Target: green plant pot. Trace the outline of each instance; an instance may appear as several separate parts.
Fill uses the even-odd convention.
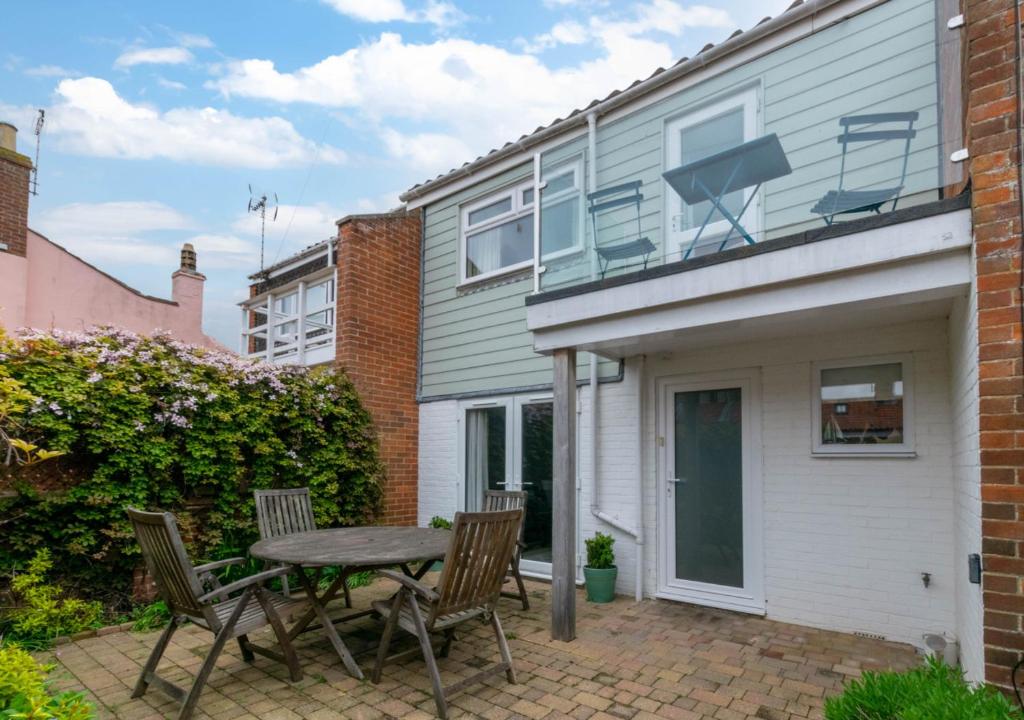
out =
[[[583,567],[588,601],[596,603],[611,603],[614,599],[617,574],[617,566],[605,569],[599,569]]]

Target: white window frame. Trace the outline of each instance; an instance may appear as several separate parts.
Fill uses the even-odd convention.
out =
[[[309,365],[332,361],[335,356],[335,346],[337,322],[337,275],[333,269],[328,273],[308,277],[272,290],[258,299],[245,302],[242,306],[241,354],[250,358],[259,358],[271,363]],[[329,332],[310,339],[308,335],[307,317],[330,309],[333,322]],[[326,304],[311,306],[307,304],[307,293],[310,288],[327,282],[333,283],[333,290]],[[285,314],[275,309],[278,300],[296,293],[296,307],[294,312]],[[296,323],[296,333],[285,336],[277,336],[277,340],[284,340],[284,345],[275,345],[274,330],[292,322]],[[267,343],[263,350],[249,352],[249,343],[252,338],[261,338]],[[250,328],[250,318],[257,313],[264,314],[265,321]]]
[[[468,251],[467,237],[522,218],[534,213],[536,197],[528,203],[524,201],[524,192],[534,190],[533,178],[488,195],[460,207],[459,285],[475,284],[482,281],[532,267],[534,263],[531,238],[531,257],[527,260],[491,271],[472,276],[467,276]],[[506,198],[511,198],[510,210],[480,223],[470,226],[469,217],[472,212],[501,201]]]
[[[913,353],[903,353],[879,356],[850,358],[813,362],[811,368],[811,420],[812,455],[819,457],[916,457],[915,445],[916,439]],[[821,404],[821,372],[829,369],[861,367],[896,363],[902,364],[903,402],[903,443],[854,445],[850,444],[824,444],[821,440],[822,409]]]
[[[759,87],[753,86],[683,114],[666,119],[664,129],[664,172],[679,167],[681,130],[724,114],[740,106],[744,111],[744,143],[759,136],[760,116]],[[682,215],[684,210],[682,198],[663,180],[663,194],[665,198],[665,229],[670,242],[664,243],[665,260],[680,259],[700,228],[679,229],[677,218]],[[752,237],[756,237],[761,228],[761,198],[759,193],[741,219],[744,227]],[[726,220],[710,223],[701,235],[701,241],[710,241],[725,234],[731,226]],[[748,187],[744,192],[743,201],[747,202],[753,189]]]
[[[583,239],[586,233],[586,223],[583,192],[583,161],[581,156],[569,161],[555,165],[549,170],[543,172],[542,180],[540,186],[542,195],[549,182],[554,179],[569,174],[573,174],[573,187],[542,199],[540,212],[542,220],[545,206],[558,205],[575,197],[579,199],[577,212],[578,232],[572,245],[564,249],[542,254],[542,262],[548,261],[580,253],[583,249]],[[541,243],[543,247],[543,230],[541,226]]]

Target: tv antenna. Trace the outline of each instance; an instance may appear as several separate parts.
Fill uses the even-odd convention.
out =
[[[32,171],[31,188],[31,194],[34,196],[38,195],[38,173],[41,135],[45,120],[45,109],[39,109],[34,128],[34,134],[36,138],[35,160]]]
[[[252,185],[249,185],[250,198],[247,207],[247,211],[252,214],[257,214],[260,218],[260,230],[261,234],[260,251],[260,273],[264,268],[265,229],[268,211],[272,209],[271,222],[275,221],[277,217],[278,207],[278,199],[276,193],[269,193],[265,191],[254,191]]]

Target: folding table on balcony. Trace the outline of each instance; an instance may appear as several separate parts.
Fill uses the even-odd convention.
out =
[[[663,177],[686,204],[693,205],[706,201],[712,204],[684,255],[684,260],[689,257],[716,210],[731,226],[719,246],[719,252],[725,247],[733,232],[737,232],[749,245],[756,242],[739,222],[763,183],[790,174],[792,171],[777,135],[772,133],[663,173]],[[726,194],[750,188],[749,196],[740,211],[735,216],[722,204]]]

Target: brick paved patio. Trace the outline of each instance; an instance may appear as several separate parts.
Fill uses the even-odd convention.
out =
[[[634,602],[623,597],[603,607],[586,603],[580,594],[578,609],[578,640],[568,644],[548,640],[547,586],[530,582],[533,608],[524,614],[513,600],[502,600],[502,618],[518,668],[520,684],[508,686],[501,675],[452,698],[453,717],[513,718],[672,719],[775,720],[820,716],[822,700],[863,669],[906,668],[918,662],[912,647],[794,626],[737,614],[660,601]],[[421,659],[389,667],[380,686],[348,677],[323,637],[311,632],[300,638],[299,651],[306,677],[298,684],[289,683],[285,668],[260,657],[252,667],[242,660],[236,644],[228,645],[201,699],[196,717],[220,720],[335,720],[339,718],[432,718],[434,706]],[[158,634],[122,632],[87,639],[57,648],[56,687],[88,690],[102,717],[146,720],[176,716],[177,707],[155,688],[139,701],[130,699],[131,688]],[[487,626],[465,632],[440,667],[446,685],[496,659],[496,648]],[[213,637],[188,626],[178,633],[161,664],[162,675],[188,686]],[[357,608],[393,589],[386,580],[353,593]],[[372,655],[359,657],[364,668],[370,665]],[[368,631],[376,626],[368,618],[363,625]],[[266,646],[274,641],[259,635]]]

